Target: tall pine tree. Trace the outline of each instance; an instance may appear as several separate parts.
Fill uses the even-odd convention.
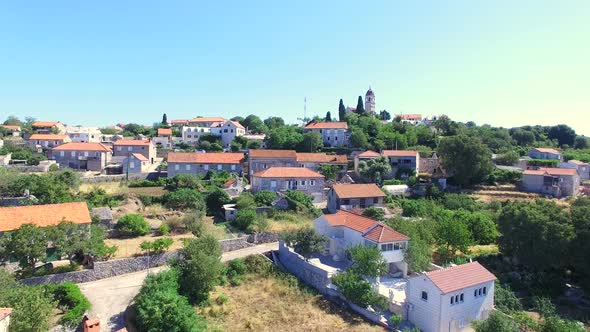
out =
[[[326,114],[325,121],[327,122],[331,122],[332,120],[331,116],[331,112],[329,110]]]
[[[364,105],[363,101],[362,96],[359,96],[358,99],[356,111],[356,113],[360,115],[364,115],[365,113]]]
[[[164,113],[162,119],[162,124],[166,124],[168,123],[167,121],[167,117],[166,113]]]
[[[342,99],[340,99],[338,111],[339,111],[339,121],[341,122],[345,121],[346,110]]]

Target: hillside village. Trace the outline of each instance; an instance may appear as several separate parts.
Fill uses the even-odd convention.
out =
[[[279,117],[239,116],[228,119],[211,114],[185,119],[158,117],[153,124],[119,123],[104,127],[73,126],[67,119],[5,118],[0,130],[0,331],[148,331],[285,330],[508,331],[585,331],[590,325],[590,148],[588,139],[565,125],[504,128],[457,122],[445,115],[393,114],[376,108],[375,92],[370,88],[353,109],[340,101],[338,108],[293,125]],[[100,281],[123,285],[123,278],[130,278],[138,285],[126,301],[99,295],[109,289],[91,291]],[[125,302],[120,310],[112,302]]]

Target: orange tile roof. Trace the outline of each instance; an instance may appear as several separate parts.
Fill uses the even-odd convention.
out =
[[[372,158],[379,157],[380,155],[380,154],[374,151],[368,150],[357,155],[358,157],[363,158]]]
[[[29,140],[63,140],[67,138],[68,137],[67,135],[57,134],[34,134],[29,137]]]
[[[244,154],[240,153],[225,153],[221,152],[215,153],[210,152],[208,153],[188,153],[170,152],[168,155],[168,162],[183,163],[193,163],[216,164],[238,164],[244,160]]]
[[[404,120],[422,119],[422,115],[420,114],[398,114],[393,117],[399,117]]]
[[[228,188],[235,184],[236,182],[236,180],[235,179],[231,179],[229,180],[224,183],[224,187],[227,188]]]
[[[416,157],[418,154],[418,152],[413,150],[383,150],[382,153],[384,156],[393,157]]]
[[[191,120],[188,121],[192,123],[209,122],[224,122],[227,120],[222,117],[201,117],[197,118],[194,118]]]
[[[131,155],[141,161],[147,161],[150,160],[143,155],[139,153],[134,153]]]
[[[383,224],[379,223],[374,227],[366,233],[365,232],[364,237],[374,242],[379,243],[391,242],[402,241],[408,241],[410,238],[402,234]]]
[[[489,271],[477,262],[472,262],[466,264],[458,265],[443,269],[434,271],[431,271],[424,274],[426,276],[432,281],[435,286],[441,290],[442,294],[446,294],[452,292],[496,280],[496,277]]]
[[[90,142],[78,143],[73,142],[71,143],[66,143],[56,147],[51,150],[56,151],[99,151],[110,152],[111,148],[100,143],[94,143]]]
[[[330,163],[347,163],[348,161],[346,155],[332,155],[325,153],[296,153],[297,161],[302,162],[307,162]]]
[[[253,174],[254,177],[269,178],[324,178],[324,175],[318,173],[307,168],[299,167],[271,167],[267,169]]]
[[[348,124],[345,122],[313,122],[303,127],[306,129],[348,129]]]
[[[250,149],[249,152],[249,157],[252,158],[290,158],[295,160],[297,157],[297,153],[293,150],[274,150],[256,149],[254,150]]]
[[[578,160],[569,160],[568,163],[571,163],[577,165],[589,165],[588,163]]]
[[[401,241],[407,241],[411,238],[394,230],[390,227],[382,223],[367,217],[362,216],[354,213],[342,210],[338,210],[335,214],[327,214],[323,216],[331,226],[342,226],[356,231],[362,233],[365,238],[378,243]]]
[[[547,153],[560,154],[560,152],[555,149],[551,148],[535,148],[532,150],[536,150],[543,153]]]
[[[21,127],[17,125],[0,125],[0,127],[14,131],[21,131]]]
[[[170,128],[158,128],[157,134],[160,135],[167,136],[171,136],[172,134],[172,129]]]
[[[244,126],[237,121],[229,121],[231,122],[237,127],[243,129],[245,129]]]
[[[173,120],[169,123],[174,124],[183,124],[188,122],[190,120]]]
[[[522,175],[546,175],[544,174],[555,176],[563,175],[572,176],[578,174],[576,169],[572,168],[540,168],[537,170],[525,170]]]
[[[45,227],[59,224],[63,220],[70,221],[77,224],[87,224],[91,223],[91,217],[86,202],[72,202],[74,203],[53,204],[10,207],[0,207],[0,231],[10,231],[18,229],[21,225],[30,223],[40,227]]]
[[[374,183],[368,184],[335,184],[331,187],[335,192],[339,198],[349,198],[372,197],[386,197],[385,193]]]
[[[0,308],[0,322],[12,313],[12,308]]]
[[[112,143],[115,146],[147,146],[151,144],[151,141],[141,140],[118,140]]]
[[[53,127],[59,124],[60,124],[60,122],[50,121],[37,121],[32,124],[32,127]]]

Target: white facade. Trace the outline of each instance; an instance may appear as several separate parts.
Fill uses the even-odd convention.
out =
[[[369,114],[375,114],[376,109],[375,96],[370,87],[365,96],[365,111]]]
[[[70,126],[65,127],[65,134],[69,136],[72,142],[100,142],[101,138],[101,133],[99,128],[93,127],[86,127]]]
[[[565,168],[576,169],[578,172],[581,181],[589,180],[590,178],[590,164],[575,160],[569,160],[571,161],[559,163],[559,168]]]
[[[245,129],[241,125],[239,126],[232,121],[226,121],[223,123],[213,123],[212,127],[204,126],[184,126],[182,129],[182,142],[189,144],[198,144],[200,137],[203,135],[211,134],[220,137],[224,148],[229,148],[231,143],[236,137],[245,135]]]

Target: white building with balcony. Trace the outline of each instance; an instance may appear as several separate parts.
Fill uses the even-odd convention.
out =
[[[324,215],[314,220],[314,227],[317,233],[326,236],[329,240],[327,246],[327,250],[334,260],[338,261],[346,259],[346,250],[352,247],[360,245],[378,247],[381,251],[383,257],[389,266],[389,274],[395,274],[400,272],[405,277],[407,273],[407,265],[404,259],[404,252],[408,245],[409,237],[396,231],[390,227],[378,221],[353,213],[342,210],[338,210],[335,214],[330,214]]]

